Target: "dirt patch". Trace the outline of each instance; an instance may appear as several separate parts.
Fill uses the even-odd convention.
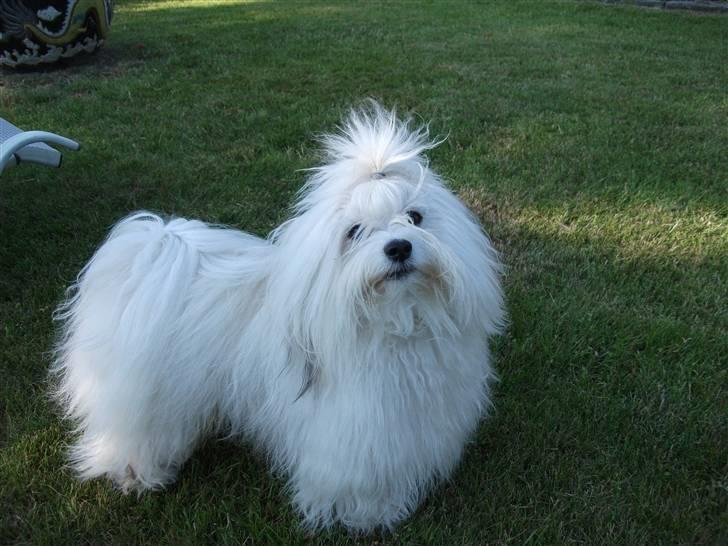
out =
[[[105,47],[93,53],[80,55],[67,59],[61,59],[57,62],[48,64],[41,64],[34,66],[0,67],[0,87],[11,88],[14,84],[21,85],[31,84],[36,88],[41,88],[47,86],[53,86],[91,77],[96,78],[111,78],[121,76],[130,70],[143,65],[144,61],[139,51],[109,47]]]

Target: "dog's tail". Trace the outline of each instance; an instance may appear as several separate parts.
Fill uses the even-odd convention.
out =
[[[311,169],[312,174],[303,188],[299,206],[302,210],[326,198],[327,194],[334,195],[363,182],[391,178],[417,184],[423,179],[428,163],[424,153],[442,143],[444,139],[431,139],[428,124],[416,125],[411,117],[399,119],[395,109],[388,110],[372,99],[364,107],[350,111],[336,133],[324,135],[320,138],[325,156],[325,165]]]
[[[176,219],[167,224],[159,216],[146,212],[137,212],[119,222],[85,267],[69,290],[67,299],[56,312],[55,317],[65,323],[61,357],[71,351],[113,337],[117,345],[123,345],[133,353],[138,347],[148,347],[150,341],[158,335],[154,328],[168,317],[178,315],[190,282],[194,279],[199,257],[179,233],[186,228],[203,227],[202,223]],[[73,408],[76,404],[71,399],[69,407]]]
[[[215,407],[220,378],[213,371],[217,348],[230,341],[214,333],[222,317],[236,312],[239,300],[229,296],[248,278],[246,271],[262,270],[253,253],[267,251],[267,242],[233,230],[213,228],[202,222],[176,218],[168,222],[149,212],[137,212],[118,223],[81,273],[54,317],[63,323],[52,372],[57,376],[57,396],[67,415],[77,423],[80,437],[70,456],[81,477],[90,478],[107,473],[124,487],[154,487],[170,480],[177,465],[186,458],[193,443],[207,426]],[[205,351],[189,341],[202,329],[218,343]]]

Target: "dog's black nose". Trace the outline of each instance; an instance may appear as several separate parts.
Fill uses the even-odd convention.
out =
[[[384,248],[384,252],[389,259],[396,262],[402,262],[406,260],[410,257],[412,250],[412,245],[409,240],[399,239],[393,239],[386,244]]]

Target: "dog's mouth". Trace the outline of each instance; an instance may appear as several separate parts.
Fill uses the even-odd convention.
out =
[[[388,272],[384,278],[384,280],[401,280],[409,276],[412,272],[416,271],[414,267],[407,265],[402,265]]]
[[[372,285],[373,290],[377,293],[383,293],[385,290],[385,286],[388,281],[401,281],[410,276],[418,270],[414,266],[404,264],[393,268],[385,274],[379,277]]]

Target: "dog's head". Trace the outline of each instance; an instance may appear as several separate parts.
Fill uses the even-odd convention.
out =
[[[425,335],[456,335],[471,326],[480,327],[485,334],[495,333],[502,322],[502,302],[497,255],[474,217],[431,170],[422,154],[437,144],[429,139],[427,127],[412,129],[410,120],[399,121],[394,114],[373,103],[369,109],[350,113],[339,133],[323,137],[328,162],[312,171],[296,205],[294,217],[274,232],[274,240],[283,250],[277,272],[293,290],[284,290],[287,307],[298,312],[296,331],[321,327],[320,336],[336,336],[336,331],[362,329],[408,337],[424,330]]]

